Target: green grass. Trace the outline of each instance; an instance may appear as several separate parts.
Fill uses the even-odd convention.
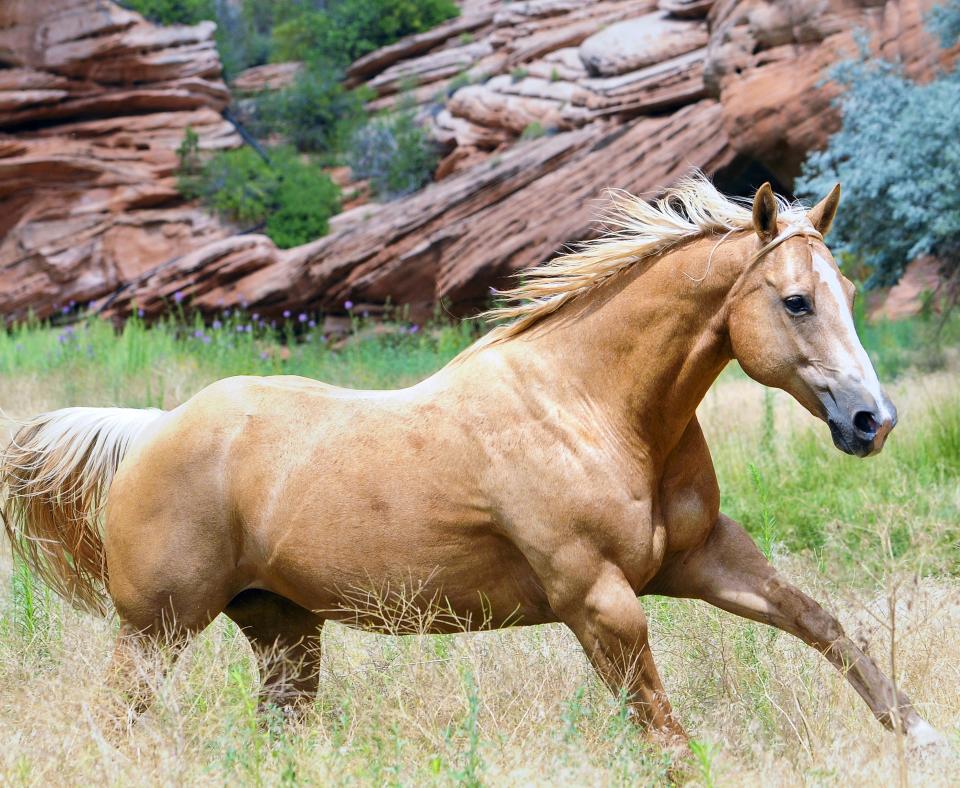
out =
[[[60,398],[75,404],[107,404],[136,407],[171,406],[170,370],[186,371],[198,386],[231,375],[300,375],[354,388],[389,388],[411,385],[435,371],[474,341],[478,333],[469,323],[421,325],[405,321],[377,326],[359,315],[352,318],[348,335],[327,335],[311,316],[297,313],[270,323],[254,313],[227,310],[209,325],[169,317],[149,327],[135,316],[118,332],[106,321],[92,319],[61,328],[31,322],[0,334],[0,376],[36,376],[59,388]],[[93,396],[97,402],[84,402],[84,396]]]
[[[756,451],[755,435],[724,441],[713,448],[720,478],[723,511],[743,522],[768,553],[775,541],[790,551],[809,550],[819,554],[829,548],[829,553],[851,563],[886,554],[896,559],[914,551],[922,558],[924,571],[960,572],[960,498],[955,494],[960,480],[960,396],[954,396],[897,429],[882,455],[865,461],[839,455],[823,429],[784,433],[771,451]],[[933,522],[943,526],[932,530],[926,527]]]

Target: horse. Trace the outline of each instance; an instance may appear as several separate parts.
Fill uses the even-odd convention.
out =
[[[407,603],[417,609],[441,602],[453,617],[435,616],[430,632],[561,623],[571,628],[603,682],[626,698],[632,717],[651,739],[673,748],[689,740],[665,693],[648,641],[648,622],[638,597],[648,594],[697,599],[788,632],[813,647],[842,673],[881,723],[927,745],[940,736],[829,612],[775,571],[743,527],[720,511],[718,482],[695,410],[722,369],[734,359],[756,382],[786,391],[814,416],[826,422],[838,450],[862,457],[880,452],[898,416],[857,336],[852,318],[853,285],[843,276],[823,240],[839,207],[839,184],[811,210],[776,196],[767,182],[751,200],[728,199],[701,173],[692,173],[652,202],[615,192],[603,233],[529,271],[489,315],[501,322],[442,369],[409,389],[378,391],[350,390],[295,376],[235,377],[215,382],[172,411],[67,407],[25,421],[2,456],[3,522],[14,550],[47,584],[78,606],[101,615],[112,605],[120,621],[111,675],[122,677],[131,709],[143,712],[151,698],[129,665],[161,648],[175,651],[222,613],[238,624],[261,663],[261,702],[295,710],[309,706],[318,688],[321,629],[328,619],[378,628],[352,609],[357,587],[413,583],[418,590]],[[286,650],[295,666],[279,672],[265,658],[274,649]]]

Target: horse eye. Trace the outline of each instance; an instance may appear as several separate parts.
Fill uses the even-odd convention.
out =
[[[786,297],[783,302],[788,312],[789,312],[793,315],[801,315],[811,312],[809,303],[805,297],[797,295]]]

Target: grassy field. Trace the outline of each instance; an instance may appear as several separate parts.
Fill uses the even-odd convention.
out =
[[[789,636],[692,602],[645,597],[655,654],[675,708],[695,741],[693,761],[671,777],[702,785],[951,784],[960,770],[960,370],[957,323],[947,327],[943,351],[924,350],[929,328],[921,322],[864,327],[865,341],[902,415],[882,456],[862,462],[833,449],[827,429],[783,394],[766,392],[733,367],[725,372],[700,408],[721,481],[724,511],[742,521],[785,574],[833,610],[951,742],[945,749],[925,754],[906,752],[899,737],[884,732],[852,690],[821,657]],[[195,642],[167,678],[154,677],[159,701],[143,719],[117,736],[103,722],[104,676],[116,623],[74,612],[11,562],[5,549],[0,569],[0,784],[511,784],[649,784],[667,780],[668,758],[642,741],[619,703],[599,684],[573,636],[562,625],[460,636],[376,636],[328,623],[324,630],[324,664],[318,701],[304,722],[257,721],[255,665],[243,635],[222,617]],[[212,326],[167,323],[148,329],[134,320],[119,335],[99,320],[64,329],[30,325],[0,336],[0,407],[13,418],[72,404],[174,407],[212,380],[231,374],[295,373],[355,387],[406,386],[439,367],[476,337],[470,327],[371,326],[357,319],[347,340],[324,337],[305,314],[273,329],[252,315],[232,314]]]

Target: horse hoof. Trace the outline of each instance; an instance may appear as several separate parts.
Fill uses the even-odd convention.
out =
[[[939,732],[923,719],[918,719],[908,727],[907,735],[911,749],[924,753],[929,753],[949,749],[948,740]]]

